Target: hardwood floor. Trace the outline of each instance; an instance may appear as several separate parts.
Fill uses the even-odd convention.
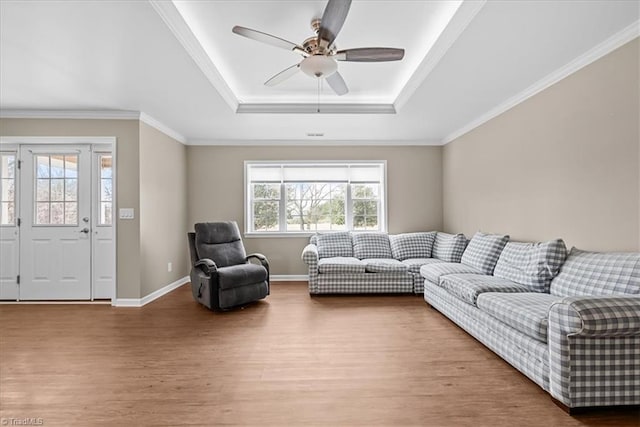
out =
[[[211,312],[193,302],[188,284],[143,308],[120,308],[86,305],[0,305],[0,416],[4,419],[41,418],[44,426],[59,425],[203,425],[226,424],[255,425],[309,425],[530,426],[610,426],[639,425],[639,411],[608,410],[571,417],[553,404],[548,394],[438,312],[428,308],[420,296],[337,296],[309,297],[305,283],[273,283],[271,297],[241,310],[220,314]]]

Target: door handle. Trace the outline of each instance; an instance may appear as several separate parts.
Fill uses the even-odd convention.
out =
[[[78,232],[88,234],[90,230],[88,230],[90,229],[86,227]]]

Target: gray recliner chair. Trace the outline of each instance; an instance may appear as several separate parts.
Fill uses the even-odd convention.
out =
[[[233,221],[223,222],[201,223],[195,224],[195,233],[189,232],[188,237],[192,266],[190,275],[192,291],[194,298],[209,309],[216,311],[225,311],[266,297],[270,293],[269,270],[269,263],[265,256],[257,253],[246,255],[237,223]],[[248,261],[253,258],[259,261],[259,265]]]

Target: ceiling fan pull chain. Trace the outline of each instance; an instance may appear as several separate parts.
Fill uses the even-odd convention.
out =
[[[317,104],[317,113],[320,113],[320,98],[321,84],[321,80],[318,76],[318,87]]]

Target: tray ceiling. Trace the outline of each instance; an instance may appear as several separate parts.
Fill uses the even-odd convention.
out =
[[[311,33],[309,20],[323,12],[325,1],[193,1],[175,4],[169,1],[0,1],[0,117],[143,118],[190,144],[443,144],[481,124],[635,38],[639,35],[640,2],[611,0],[533,1],[463,1],[447,22],[451,6],[449,1],[388,1],[354,0],[343,30],[336,39],[340,48],[382,45],[407,48],[407,61],[385,64],[339,64],[352,93],[342,100],[326,91],[321,100],[321,114],[299,102],[316,104],[314,80],[303,75],[274,90],[263,87],[264,80],[298,60],[296,55],[231,34],[233,25],[247,26],[299,42]],[[433,12],[446,16],[440,21],[430,16],[415,17]]]

